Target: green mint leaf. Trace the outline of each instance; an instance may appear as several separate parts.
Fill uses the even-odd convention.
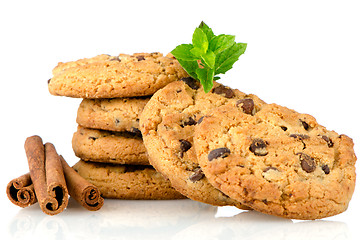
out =
[[[235,36],[231,35],[226,35],[222,34],[212,38],[209,45],[209,49],[215,53],[216,54],[217,54],[232,46],[235,42]]]
[[[180,59],[177,60],[184,69],[192,78],[197,79],[198,79],[198,77],[196,71],[199,68],[198,65],[197,61],[187,61]]]
[[[245,52],[247,44],[245,43],[235,43],[230,47],[226,49],[222,52],[220,53],[216,56],[215,65],[215,75],[220,74],[225,74],[225,72],[231,69],[233,65],[244,52]]]
[[[216,36],[210,27],[203,22],[195,30],[192,37],[192,44],[182,44],[178,46],[173,50],[171,52],[179,62],[180,64],[190,76],[200,81],[206,93],[212,89],[213,85],[213,82],[221,78],[215,75],[224,74],[231,69],[233,65],[245,51],[247,44],[245,43],[235,43],[235,36],[222,34]]]
[[[214,74],[214,70],[210,68],[206,67],[202,68],[198,68],[196,71],[198,78],[203,86],[204,92],[207,93],[212,89],[213,85]]]
[[[190,50],[190,51],[193,55],[197,57],[197,59],[200,59],[203,54],[205,54],[203,50],[199,48],[195,47]]]
[[[214,69],[216,56],[213,52],[210,51],[205,54],[201,55],[201,57],[204,62],[209,68]]]
[[[203,52],[201,53],[206,53],[208,48],[209,43],[207,39],[207,35],[199,28],[196,28],[193,35],[192,40],[192,44],[194,48],[197,48],[201,50]]]
[[[206,35],[209,43],[214,36],[215,36],[211,28],[202,21],[200,25],[199,26],[199,27]]]
[[[191,61],[192,60],[197,60],[197,57],[193,55],[191,51],[190,51],[193,47],[193,45],[191,44],[183,44],[179,45],[173,50],[171,52],[176,58],[176,59],[180,60],[179,59]]]

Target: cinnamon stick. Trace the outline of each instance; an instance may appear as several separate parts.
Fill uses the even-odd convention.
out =
[[[45,167],[46,173],[47,191],[49,195],[57,200],[57,204],[52,210],[56,212],[54,214],[61,212],[65,209],[68,204],[68,199],[69,199],[67,186],[66,183],[59,155],[57,153],[54,145],[50,143],[47,143],[44,145],[45,149]]]
[[[25,144],[25,149],[28,161],[30,172],[10,181],[7,187],[7,194],[10,201],[19,206],[24,207],[34,204],[38,201],[43,212],[50,215],[54,215],[63,211],[66,207],[68,203],[68,189],[70,195],[85,208],[92,211],[98,210],[103,206],[104,200],[101,196],[100,192],[97,187],[91,184],[83,178],[72,168],[67,164],[63,157],[58,155],[53,144],[49,143],[43,144],[42,139],[38,136],[33,136],[26,139]]]
[[[29,173],[28,173],[21,176],[10,181],[7,186],[6,191],[8,197],[11,202],[16,205],[24,208],[25,207],[29,206],[37,202],[37,199],[35,195],[34,187],[31,180],[30,175]]]
[[[93,211],[99,210],[103,206],[104,200],[101,196],[98,188],[93,185],[86,180],[82,177],[72,168],[68,165],[61,155],[60,158],[62,164],[65,177],[68,188],[69,194],[79,203],[88,210]]]
[[[49,215],[54,215],[63,211],[68,203],[68,194],[65,182],[64,176],[61,172],[62,167],[61,166],[59,157],[53,145],[47,143],[45,147],[44,146],[42,140],[39,136],[33,136],[26,139],[25,144],[25,149],[28,160],[30,175],[39,204],[43,212]]]

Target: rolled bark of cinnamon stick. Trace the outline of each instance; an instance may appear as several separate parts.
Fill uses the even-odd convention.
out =
[[[70,196],[72,197],[85,208],[88,210],[93,211],[99,210],[103,206],[104,200],[101,196],[100,192],[97,187],[96,187],[90,183],[78,174],[74,169],[69,166],[61,155],[60,158],[63,168],[64,173]]]
[[[30,173],[28,173],[21,176],[10,181],[7,186],[6,192],[9,199],[12,203],[23,208],[31,205],[37,202],[37,200],[32,182],[30,177]]]
[[[48,144],[44,147],[42,140],[39,136],[33,136],[26,139],[25,144],[25,149],[28,160],[30,175],[39,204],[43,212],[49,215],[54,215],[63,211],[68,203],[68,194],[64,177],[65,176],[58,172],[61,171],[60,159],[52,144]]]
[[[66,207],[68,205],[68,201],[69,197],[66,183],[60,158],[55,149],[54,145],[50,143],[47,143],[44,145],[45,149],[45,167],[46,173],[47,191],[49,195],[57,200],[57,205],[53,206],[52,211],[56,214],[63,211]]]

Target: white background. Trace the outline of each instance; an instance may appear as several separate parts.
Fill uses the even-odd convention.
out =
[[[68,209],[56,216],[50,217],[42,213],[37,205],[24,210],[12,205],[5,195],[5,185],[12,179],[28,171],[27,162],[23,146],[26,137],[37,134],[45,141],[52,142],[70,164],[77,162],[71,147],[71,137],[76,128],[75,118],[80,99],[50,96],[47,89],[47,80],[52,77],[51,72],[58,62],[70,61],[103,53],[111,54],[160,51],[166,54],[179,44],[191,42],[191,37],[195,27],[203,20],[218,34],[224,33],[236,35],[236,41],[249,43],[246,52],[221,81],[225,84],[247,93],[254,93],[267,102],[274,102],[316,117],[317,121],[331,130],[346,134],[354,139],[357,157],[361,156],[362,132],[361,128],[362,32],[362,1],[343,0],[331,1],[277,1],[111,1],[0,1],[0,70],[1,124],[2,132],[0,148],[2,166],[0,176],[2,193],[0,197],[0,239],[30,239],[34,238],[57,239],[160,239],[356,239],[362,232],[360,224],[362,193],[359,177],[362,173],[361,163],[357,162],[357,182],[356,189],[348,210],[342,214],[319,221],[291,221],[252,212],[243,212],[231,207],[217,208],[188,200],[176,201],[127,201],[107,200],[99,212],[87,212],[71,201]]]

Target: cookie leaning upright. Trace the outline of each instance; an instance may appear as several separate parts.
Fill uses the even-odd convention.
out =
[[[74,62],[60,63],[53,71],[53,78],[49,79],[48,86],[49,92],[54,95],[81,98],[107,98],[144,96],[151,95],[159,89],[171,82],[187,76],[187,74],[179,64],[176,59],[164,56],[160,53],[136,53],[132,55],[120,54],[119,56],[99,55],[93,58],[83,59]]]
[[[356,157],[354,153],[352,139],[344,135],[340,135],[333,131],[329,131],[324,127],[318,124],[313,116],[298,113],[293,110],[273,104],[264,105],[262,109],[253,116],[244,113],[240,107],[234,106],[221,107],[215,110],[196,127],[194,140],[199,163],[206,176],[213,185],[231,197],[258,211],[287,218],[304,219],[316,219],[335,215],[346,210],[354,190],[356,174],[355,167]]]
[[[146,148],[150,158],[150,162],[156,169],[170,180],[174,188],[184,195],[194,200],[215,205],[236,205],[243,208],[240,204],[213,187],[204,176],[198,164],[194,150],[193,137],[195,126],[210,109],[227,104],[236,104],[237,101],[255,102],[255,109],[259,109],[265,103],[254,95],[248,95],[237,90],[234,90],[215,82],[214,87],[209,93],[205,93],[199,82],[191,78],[186,78],[181,81],[172,82],[168,85],[154,94],[146,105],[140,117],[140,128]]]

